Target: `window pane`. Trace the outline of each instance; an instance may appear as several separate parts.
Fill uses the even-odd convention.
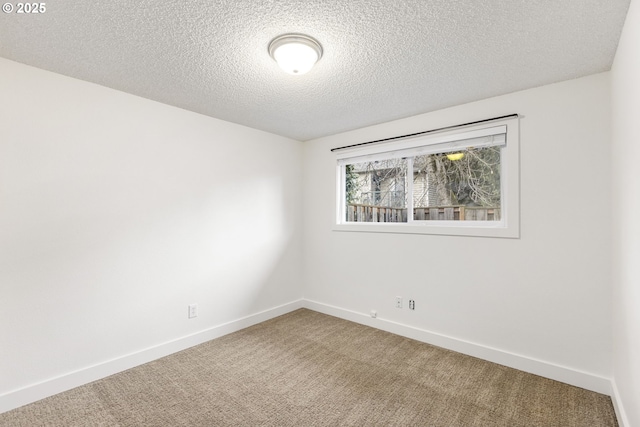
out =
[[[389,159],[387,160],[347,164],[345,168],[345,208],[346,221],[355,222],[407,222],[407,194],[406,190],[407,168],[407,159]]]
[[[413,159],[413,220],[452,220],[499,221],[501,216],[500,153],[501,147],[468,148],[459,152],[441,153],[417,156]]]

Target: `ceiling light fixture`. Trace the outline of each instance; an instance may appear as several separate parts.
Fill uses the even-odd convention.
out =
[[[268,49],[270,55],[286,73],[297,75],[301,75],[307,73],[322,56],[323,52],[322,47],[319,42],[311,37],[300,34],[286,34],[277,37],[270,42]]]

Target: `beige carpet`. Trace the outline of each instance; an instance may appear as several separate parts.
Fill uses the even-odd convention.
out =
[[[0,415],[0,426],[347,426],[489,426],[522,427],[526,426],[593,427],[617,425],[609,397],[325,315],[302,309],[167,357]]]

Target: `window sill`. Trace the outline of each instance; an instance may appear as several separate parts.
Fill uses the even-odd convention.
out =
[[[499,222],[489,225],[483,223],[472,221],[467,221],[462,224],[457,221],[440,221],[436,224],[426,222],[398,223],[347,223],[335,224],[332,231],[351,232],[384,233],[407,234],[416,234],[475,237],[504,238],[514,238],[516,239],[520,237],[519,227],[514,224],[507,226],[503,222]]]

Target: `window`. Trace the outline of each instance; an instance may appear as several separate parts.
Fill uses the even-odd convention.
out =
[[[461,235],[499,237],[519,237],[519,222],[518,119],[516,117],[484,125],[411,137],[341,149],[337,153],[337,213],[336,230]]]

